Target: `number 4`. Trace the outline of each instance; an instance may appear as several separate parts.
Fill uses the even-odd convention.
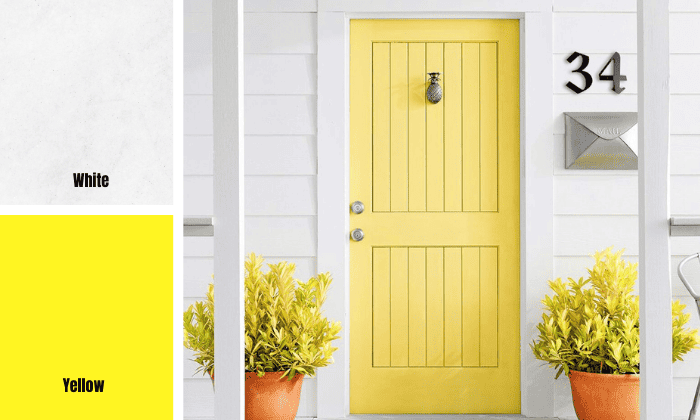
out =
[[[599,80],[604,81],[612,81],[613,85],[612,89],[615,93],[619,94],[626,89],[620,86],[620,82],[628,80],[626,76],[620,74],[621,59],[619,53],[615,52],[610,59],[603,68],[599,74]],[[605,75],[603,74],[612,61],[613,63],[613,75]]]

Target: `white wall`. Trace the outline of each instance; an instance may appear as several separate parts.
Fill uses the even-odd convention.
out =
[[[316,98],[316,28],[315,1],[283,2],[253,0],[246,3],[245,23],[245,87],[246,253],[255,252],[262,255],[271,263],[286,260],[297,264],[297,277],[305,280],[316,272]],[[213,211],[212,65],[211,0],[185,0],[184,80],[185,216],[211,216]],[[203,298],[213,270],[213,238],[186,237],[185,241],[184,274],[184,307]],[[184,365],[184,414],[187,419],[211,418],[213,414],[213,391],[209,379],[194,375],[196,364],[188,360],[192,356],[186,351]],[[306,378],[303,385],[298,417],[314,417],[316,412],[316,380]]]
[[[637,111],[636,1],[628,0],[613,2],[598,0],[553,0],[553,33],[555,146],[554,175],[554,275],[564,277],[578,277],[586,275],[585,268],[591,266],[592,260],[588,255],[607,246],[625,247],[630,260],[638,262],[637,189],[637,171],[577,171],[564,169],[564,132],[563,111]],[[671,36],[671,209],[672,215],[700,215],[700,92],[700,80],[694,75],[700,63],[700,45],[697,41],[700,18],[699,8],[697,2],[672,1]],[[674,415],[687,417],[700,369],[700,350],[674,365]],[[678,262],[684,255],[700,251],[700,239],[673,237],[671,243],[674,297],[689,305],[687,309],[692,315],[692,327],[700,327],[694,304],[675,273]],[[570,73],[574,66],[565,61],[573,50],[590,55],[591,60],[588,69],[594,77],[593,87],[578,96],[564,86],[569,79],[580,85],[577,75]],[[610,92],[611,83],[597,81],[597,75],[615,50],[622,56],[621,72],[629,79],[621,85],[627,88],[621,95]],[[575,419],[568,380],[561,377],[556,383],[555,410],[558,417]],[[689,272],[700,286],[700,266]]]
[[[316,21],[314,0],[292,1],[257,0],[246,3],[245,31],[246,131],[246,250],[263,254],[273,262],[282,259],[297,262],[299,278],[307,278],[316,271]],[[636,111],[636,1],[628,0],[613,2],[602,0],[553,0],[554,22],[553,34],[555,147],[554,174],[554,268],[556,276],[582,276],[592,260],[587,255],[607,246],[625,247],[631,260],[638,261],[636,171],[565,171],[563,111]],[[700,215],[700,78],[693,76],[700,66],[700,44],[695,28],[700,28],[700,5],[692,0],[672,0],[671,31],[671,137],[672,189],[671,206],[673,215]],[[185,214],[189,216],[211,216],[213,199],[212,160],[211,0],[185,0]],[[595,80],[590,90],[577,96],[563,86],[573,76],[565,59],[573,50],[591,55],[589,69],[595,77],[614,50],[622,54],[622,73],[627,75],[626,90],[620,95],[609,92],[610,84]],[[202,297],[213,269],[211,238],[185,238],[185,306]],[[193,377],[194,363],[185,361],[185,417],[191,419],[213,416],[213,394],[208,379]],[[675,365],[674,415],[687,416],[700,370],[700,350]],[[682,255],[700,251],[700,238],[673,238],[674,295],[686,303],[693,304],[675,274],[675,267]],[[555,415],[575,419],[567,379],[556,381]],[[305,380],[298,416],[315,416],[316,380]],[[689,305],[693,326],[700,326],[695,309]],[[700,283],[700,266],[688,271]]]

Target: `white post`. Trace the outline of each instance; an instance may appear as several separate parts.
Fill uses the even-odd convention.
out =
[[[243,356],[243,271],[244,229],[243,112],[243,0],[213,0],[212,10],[213,48],[213,77],[214,155],[214,234],[215,310],[215,416],[216,420],[243,419],[244,399],[243,393],[244,381]]]
[[[640,251],[639,280],[640,304],[640,351],[641,383],[640,398],[641,420],[654,420],[671,419],[673,398],[671,296],[669,237],[669,43],[669,0],[638,0],[638,64],[639,90],[638,99],[639,121],[639,240]]]
[[[318,12],[318,68],[323,70],[318,72],[318,107],[319,113],[317,143],[319,160],[317,182],[318,210],[318,241],[317,262],[319,272],[330,271],[334,279],[324,306],[325,315],[332,320],[342,322],[341,338],[333,344],[339,348],[333,355],[335,363],[317,371],[317,413],[319,418],[341,418],[349,414],[349,377],[348,373],[349,357],[348,325],[349,305],[349,265],[347,261],[349,242],[349,212],[348,147],[346,143],[347,123],[345,116],[347,112],[346,59],[349,45],[346,41],[345,13],[341,12]]]

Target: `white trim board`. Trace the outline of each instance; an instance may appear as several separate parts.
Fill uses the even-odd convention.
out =
[[[215,327],[216,391],[214,401],[215,419],[221,420],[244,417],[243,321],[244,209],[243,72],[243,0],[213,0],[213,93],[214,201],[213,211],[217,232],[213,239],[215,282],[216,286]]]
[[[640,420],[669,418],[673,412],[673,377],[671,336],[672,324],[669,320],[672,313],[671,302],[672,293],[670,260],[669,213],[669,190],[670,180],[669,147],[670,127],[669,0],[648,1],[638,0],[637,6],[638,72],[639,162],[638,176],[639,232],[639,283],[640,363],[642,367],[640,377]]]
[[[472,0],[468,1],[460,0],[418,1],[370,0],[318,0],[318,12],[368,12],[372,13],[383,12],[419,12],[423,13],[452,12],[472,13],[477,12],[551,12],[552,7],[551,2],[539,0]]]
[[[543,2],[511,0],[497,3],[483,0],[471,2],[458,1],[418,2],[319,0],[318,27],[318,89],[317,115],[318,157],[318,257],[318,272],[330,271],[335,278],[325,305],[326,316],[344,323],[338,348],[334,356],[335,363],[318,371],[317,418],[347,418],[349,410],[349,287],[349,20],[355,18],[519,18],[521,25],[520,55],[521,175],[521,308],[521,412],[528,416],[550,417],[554,416],[554,384],[552,372],[532,356],[528,345],[536,335],[535,327],[541,315],[540,300],[546,291],[546,280],[553,277],[553,223],[552,60],[552,20],[551,5],[542,6]]]

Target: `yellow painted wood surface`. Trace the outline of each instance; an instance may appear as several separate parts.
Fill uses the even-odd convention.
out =
[[[463,102],[462,91],[462,43],[444,43],[444,52],[443,98],[444,106],[444,195],[444,211],[462,211],[463,202],[462,197],[462,144],[463,140],[462,121],[462,106]]]
[[[444,211],[444,205],[444,101],[437,104],[432,104],[428,103],[426,107],[426,132],[427,140],[426,144],[427,198],[427,211]],[[443,51],[444,47],[443,43],[428,43],[426,46],[426,68],[428,72],[438,72],[443,73],[443,62],[444,64]]]
[[[409,211],[426,211],[426,109],[427,101],[425,93],[426,84],[426,43],[408,43],[408,62],[409,92],[408,127],[409,145],[408,155],[409,161]]]
[[[497,43],[480,43],[480,138],[481,198],[481,211],[498,211],[498,145],[499,141],[498,124],[498,88],[497,83],[498,75],[496,70],[497,62]]]
[[[372,309],[373,321],[373,366],[390,366],[390,298],[391,294],[390,271],[390,250],[387,248],[375,248],[373,251],[372,299],[373,307]]]
[[[408,262],[409,272],[409,289],[408,293],[409,301],[409,347],[408,351],[409,361],[409,366],[426,366],[426,349],[427,341],[426,306],[427,302],[426,293],[426,248],[409,248]]]
[[[463,211],[480,211],[480,205],[480,115],[480,95],[479,86],[480,64],[479,43],[463,43],[462,88],[463,112],[461,116],[463,121],[463,141],[462,145],[463,161]]]
[[[408,65],[408,43],[391,43],[390,78],[390,99],[391,107],[390,118],[391,122],[390,129],[390,173],[390,179],[391,211],[408,211]]]
[[[519,308],[519,35],[518,20],[405,20],[352,20],[350,27],[350,201],[361,200],[367,205],[364,213],[350,216],[351,228],[362,227],[366,236],[362,242],[350,242],[350,395],[351,413],[520,413]],[[425,91],[429,83],[428,72],[442,72],[443,101],[435,105],[425,101]]]
[[[427,311],[426,315],[427,321],[427,366],[432,366],[439,367],[444,366],[444,317],[443,313],[444,305],[444,257],[442,248],[428,248],[426,253],[427,265]]]
[[[444,307],[445,331],[444,347],[445,359],[445,366],[462,366],[462,330],[461,326],[462,318],[462,289],[461,285],[462,281],[461,248],[454,247],[444,248],[444,264],[445,270],[443,279],[445,299]]]
[[[391,291],[390,302],[391,330],[390,334],[391,366],[395,366],[404,367],[408,365],[408,257],[407,248],[399,247],[394,247],[390,249],[391,267]]]
[[[373,148],[372,170],[373,178],[373,211],[390,211],[390,188],[391,174],[390,170],[391,150],[390,133],[391,125],[390,112],[391,108],[390,83],[390,73],[386,71],[390,66],[390,43],[375,43],[373,47],[373,62],[372,82],[373,91],[372,122],[373,126],[372,137],[377,140],[372,142]]]
[[[498,302],[498,250],[494,247],[482,247],[480,250],[480,323],[480,366],[498,366]]]
[[[462,338],[463,342],[463,366],[477,367],[480,366],[480,324],[479,320],[480,316],[480,249],[477,247],[462,248],[462,286],[463,320],[462,324],[463,328]]]

